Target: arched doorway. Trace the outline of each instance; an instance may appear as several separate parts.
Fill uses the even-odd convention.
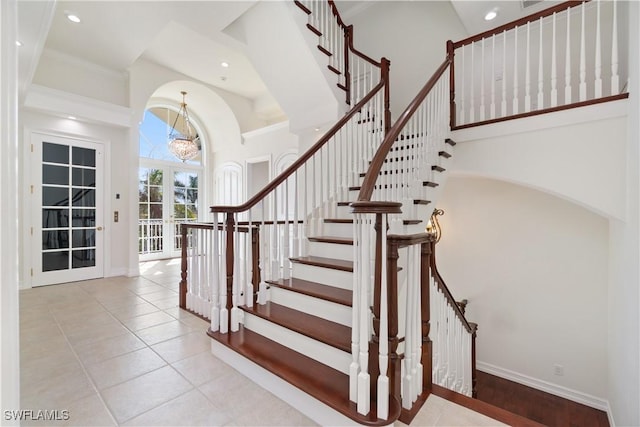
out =
[[[198,135],[200,153],[194,159],[182,162],[169,151],[167,136],[175,119],[178,109],[175,105],[155,104],[146,109],[140,128],[139,154],[140,160],[138,176],[138,253],[142,261],[175,257],[180,256],[181,244],[180,226],[186,222],[195,222],[199,220],[199,214],[202,210],[202,188],[204,165],[203,146],[205,142],[196,118],[190,114],[190,120]]]

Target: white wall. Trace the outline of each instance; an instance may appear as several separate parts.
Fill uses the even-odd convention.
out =
[[[640,322],[639,311],[640,301],[640,125],[638,119],[640,115],[640,101],[637,95],[638,82],[640,81],[640,5],[636,2],[629,2],[630,41],[629,68],[632,85],[629,106],[628,137],[625,149],[627,213],[626,221],[612,221],[610,229],[610,263],[611,267],[609,291],[608,342],[609,355],[608,378],[609,400],[615,425],[624,426],[640,426]]]
[[[347,25],[354,24],[354,47],[375,60],[386,57],[391,61],[390,75],[391,79],[391,110],[394,118],[399,116],[437,68],[446,59],[446,41],[450,39],[457,41],[467,36],[466,32],[450,3],[445,1],[378,1],[355,16],[346,15],[345,20]]]
[[[33,83],[55,89],[84,96],[122,106],[128,106],[127,85],[126,87],[127,78],[126,74],[117,72],[80,59],[69,56],[56,51],[44,50],[39,62],[33,79]]]
[[[525,185],[563,197],[605,216],[621,219],[626,217],[626,203],[625,146],[627,138],[627,100],[613,102],[483,126],[453,132],[452,137],[458,143],[453,158],[452,173],[459,175],[483,176]]]
[[[17,107],[18,103],[17,84],[17,55],[15,43],[17,32],[17,5],[15,0],[0,1],[0,100],[0,183],[0,198],[3,202],[0,212],[0,244],[1,248],[0,269],[0,406],[1,410],[16,410],[20,408],[19,346],[18,257],[16,248],[18,239],[18,182],[16,178],[18,173],[17,154]],[[19,425],[18,420],[5,420],[3,415],[2,425]]]
[[[449,177],[437,206],[446,212],[441,219],[443,237],[437,248],[437,259],[440,272],[456,299],[468,298],[467,319],[479,324],[477,343],[477,360],[481,368],[496,368],[498,374],[520,380],[530,377],[536,387],[566,388],[569,397],[602,407],[607,396],[607,328],[608,220],[576,205],[538,191],[499,181],[480,178]],[[554,376],[554,364],[564,366],[564,376]]]

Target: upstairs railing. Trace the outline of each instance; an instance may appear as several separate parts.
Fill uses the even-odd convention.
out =
[[[456,59],[451,69],[451,128],[458,128],[535,114],[626,97],[627,63],[619,53],[627,51],[628,31],[625,18],[628,2],[595,0],[591,1],[567,1],[556,6],[485,32],[448,45],[448,55]]]
[[[308,22],[307,27],[319,37],[318,48],[329,57],[329,69],[338,76],[338,86],[345,90],[347,103],[352,106],[356,104],[383,78],[384,66],[383,61],[376,61],[358,50],[354,46],[354,35],[353,26],[344,23],[333,0],[295,0],[297,5],[308,13]],[[390,127],[390,114],[388,109],[389,97],[389,90],[388,85],[385,89],[385,100],[387,104],[384,120],[385,128]]]

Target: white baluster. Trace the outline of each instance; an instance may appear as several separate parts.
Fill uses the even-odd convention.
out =
[[[617,0],[613,0],[612,3],[613,10],[612,35],[611,68],[611,95],[616,95],[620,93],[619,77],[618,72],[618,65],[619,67],[618,58],[618,36],[617,13]]]
[[[495,70],[495,43],[496,37],[495,33],[492,37],[492,48],[491,71],[491,77],[490,75],[491,83],[491,94],[490,115],[490,119],[494,119],[496,115],[495,100],[495,83],[496,79]]]
[[[228,224],[225,217],[221,241],[220,268],[221,279],[219,283],[220,287],[220,326],[219,324],[220,332],[224,334],[228,333],[229,327],[229,312],[227,306],[227,271],[226,266],[227,249],[227,241],[226,237],[228,228]]]
[[[537,109],[539,110],[544,108],[543,80],[543,24],[542,17],[540,17],[539,22],[539,47],[538,70],[538,86],[537,105]]]
[[[506,89],[506,63],[507,59],[506,54],[506,47],[507,43],[506,36],[506,29],[503,32],[503,47],[502,70],[502,92],[501,113],[501,117],[505,117],[507,114],[507,103],[506,96],[507,98]]]
[[[512,114],[514,115],[518,114],[519,110],[518,87],[518,28],[519,27],[515,26],[514,31],[514,68],[513,93]]]
[[[602,82],[601,73],[602,69],[601,52],[601,4],[600,0],[596,0],[597,17],[596,18],[596,42],[595,51],[595,71],[594,94],[594,98],[602,98]]]
[[[234,259],[233,277],[232,284],[232,298],[231,321],[230,328],[233,333],[239,330],[240,319],[241,311],[238,306],[238,302],[240,299],[240,290],[244,287],[240,277],[240,266],[241,262],[240,257],[242,250],[240,246],[239,232],[237,231],[237,215],[233,215],[235,216],[234,226],[236,229],[232,230],[234,243],[234,251],[233,255]]]
[[[379,350],[379,375],[377,385],[377,406],[378,418],[386,420],[389,416],[389,379],[387,375],[388,359],[388,313],[387,294],[388,290],[387,277],[387,245],[386,232],[387,216],[382,214],[381,233],[382,242],[381,246],[382,250],[381,255],[381,279],[380,302]]]
[[[526,28],[527,32],[526,45],[526,51],[525,74],[525,90],[524,111],[525,113],[531,111],[530,81],[531,80],[530,75],[530,31],[531,23],[527,21]]]
[[[557,53],[556,46],[557,42],[556,35],[556,13],[554,12],[552,16],[552,42],[551,65],[551,84],[550,103],[550,107],[557,107],[557,61],[556,57]]]
[[[586,70],[586,55],[585,38],[586,40],[585,31],[585,3],[583,2],[581,6],[581,33],[580,56],[580,73],[579,96],[579,101],[585,101],[587,97]]]
[[[465,84],[467,77],[465,70],[465,45],[463,45],[461,51],[462,62],[461,66],[462,70],[461,76],[461,93],[460,100],[458,125],[462,125],[466,123],[465,120],[465,113],[466,109],[465,102]]]
[[[475,89],[475,71],[474,73],[475,63],[474,54],[475,50],[474,41],[471,44],[471,66],[470,83],[471,81],[470,90],[470,104],[469,123],[473,123],[475,120],[475,103],[474,99],[475,93],[474,95]]]
[[[352,302],[352,309],[351,348],[352,360],[349,370],[349,377],[350,381],[349,394],[350,401],[358,403],[358,377],[360,370],[360,366],[358,362],[360,350],[359,351],[360,304],[360,296],[362,284],[362,277],[360,259],[361,261],[361,252],[363,249],[361,240],[363,223],[361,214],[354,214],[353,243],[353,279]]]
[[[571,10],[567,8],[566,12],[567,20],[566,39],[565,62],[565,105],[568,105],[572,103],[571,72],[571,42],[570,37],[571,33],[570,28],[570,22]]]
[[[481,42],[481,72],[480,87],[481,91],[480,108],[480,121],[484,121],[485,117],[485,84],[486,86],[485,79],[485,39],[483,38]]]

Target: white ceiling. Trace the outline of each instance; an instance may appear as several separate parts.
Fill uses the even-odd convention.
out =
[[[146,58],[195,79],[254,100],[269,98],[268,91],[243,51],[242,44],[225,34],[223,30],[253,5],[256,0],[212,1],[68,1],[60,0],[56,2],[21,0],[18,4],[18,37],[24,43],[19,52],[20,80],[29,81],[35,70],[35,61],[44,49],[49,49],[88,61],[118,72],[123,72],[139,58]],[[478,33],[550,6],[555,2],[545,1],[523,11],[521,0],[496,1],[492,0],[451,0],[452,5],[470,34]],[[376,1],[354,1],[342,0],[337,2],[345,20],[373,5]],[[494,21],[487,22],[483,19],[485,12],[496,7],[499,15]],[[73,12],[83,20],[76,25],[66,19],[65,12]],[[50,23],[50,30],[45,36],[39,35]],[[227,69],[219,65],[224,61],[230,64]],[[50,14],[55,2],[55,14]]]

